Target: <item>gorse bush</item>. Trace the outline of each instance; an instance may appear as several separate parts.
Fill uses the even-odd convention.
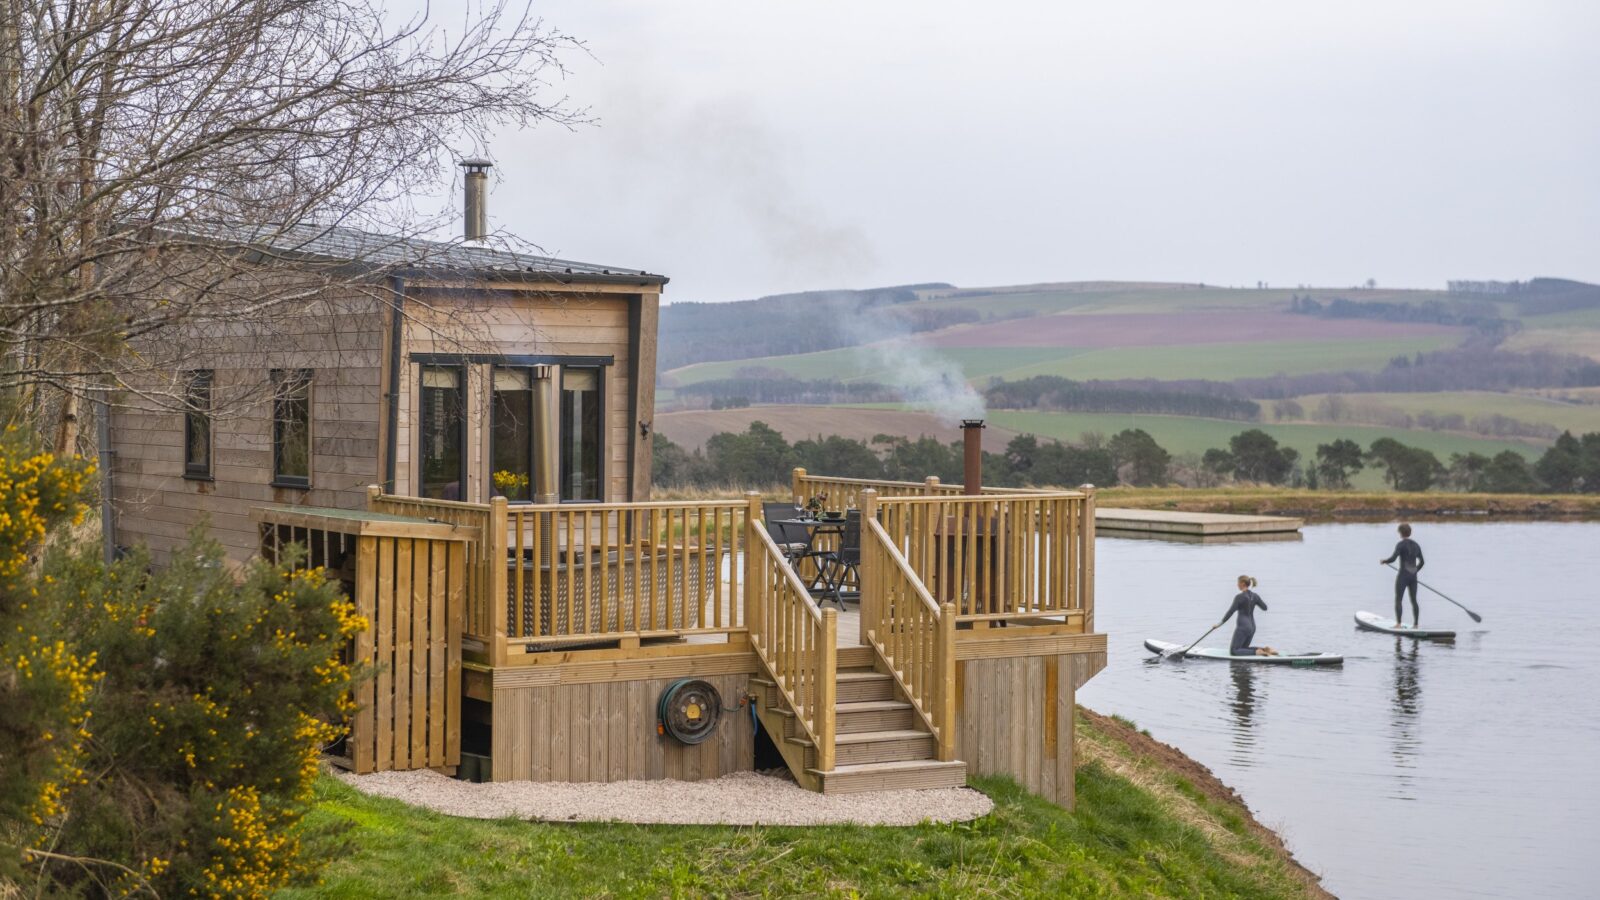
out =
[[[168,567],[153,571],[141,552],[106,567],[93,548],[60,542],[44,553],[39,550],[51,528],[80,515],[84,470],[32,456],[32,474],[0,480],[0,565],[9,575],[0,590],[0,646],[5,662],[0,679],[0,878],[45,894],[260,897],[306,874],[294,828],[307,807],[321,749],[341,735],[355,673],[340,657],[347,640],[367,624],[320,570],[295,570],[258,563],[232,570],[217,545],[196,534]]]

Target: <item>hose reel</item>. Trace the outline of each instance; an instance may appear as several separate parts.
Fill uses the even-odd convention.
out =
[[[692,745],[703,742],[715,734],[723,709],[720,694],[712,684],[702,679],[680,679],[667,686],[660,695],[657,706],[658,722],[658,734],[669,736],[683,744]]]

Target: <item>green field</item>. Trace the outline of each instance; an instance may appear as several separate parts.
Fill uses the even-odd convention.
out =
[[[1600,431],[1600,405],[1569,403],[1532,395],[1489,392],[1461,391],[1430,393],[1364,393],[1339,395],[1354,405],[1386,408],[1414,415],[1426,412],[1442,415],[1458,414],[1468,418],[1498,414],[1529,423],[1545,424],[1577,434]],[[1310,415],[1324,395],[1307,395],[1296,399]],[[1262,405],[1270,409],[1269,400]]]
[[[1156,313],[1180,310],[1262,308],[1285,308],[1295,295],[1313,293],[1319,297],[1344,296],[1360,301],[1417,302],[1446,297],[1441,292],[1404,290],[1259,289],[1237,288],[1168,288],[1134,287],[1112,290],[1074,290],[1042,288],[1036,291],[1006,292],[934,299],[920,302],[926,308],[978,308],[988,317],[1002,317],[1022,314],[1041,315],[1055,313]]]
[[[998,426],[1074,443],[1087,430],[1109,435],[1128,428],[1140,428],[1151,434],[1159,444],[1172,453],[1201,453],[1212,447],[1226,448],[1230,437],[1252,428],[1260,428],[1284,444],[1299,450],[1303,459],[1313,457],[1317,445],[1341,438],[1353,439],[1365,447],[1380,437],[1389,437],[1433,452],[1445,463],[1452,453],[1476,452],[1491,455],[1510,448],[1535,459],[1543,449],[1528,443],[1480,438],[1447,433],[1339,424],[1257,423],[1187,417],[1137,414],[1101,414],[992,410],[988,420]]]
[[[1039,375],[1056,375],[1080,380],[1130,378],[1201,378],[1221,380],[1348,369],[1377,371],[1396,356],[1443,349],[1456,343],[1449,335],[1379,341],[1364,340],[1151,346],[1088,349],[1064,347],[956,348],[924,351],[930,360],[948,362],[971,382],[996,377],[1013,380]],[[733,377],[744,367],[776,368],[802,379],[830,379],[898,384],[905,380],[903,359],[891,350],[869,346],[776,357],[697,364],[667,373],[676,385]]]

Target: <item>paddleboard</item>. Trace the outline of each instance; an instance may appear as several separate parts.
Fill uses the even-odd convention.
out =
[[[1205,647],[1197,647],[1184,654],[1189,657],[1253,663],[1298,666],[1329,665],[1342,665],[1343,656],[1328,653],[1306,653],[1282,654],[1278,656],[1232,655],[1225,649]],[[1183,649],[1184,645],[1148,639],[1143,643],[1153,653],[1159,654]]]
[[[1355,613],[1355,622],[1360,628],[1383,633],[1421,639],[1449,639],[1457,636],[1454,630],[1424,629],[1402,626],[1398,628],[1394,627],[1392,618],[1365,611]]]

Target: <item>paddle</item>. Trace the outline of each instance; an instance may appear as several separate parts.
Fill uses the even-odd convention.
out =
[[[1457,601],[1418,579],[1418,583],[1425,588],[1459,607],[1469,615],[1474,622],[1482,623],[1482,616],[1469,609]],[[1393,564],[1385,564],[1390,568],[1399,571]]]
[[[1185,655],[1219,627],[1222,623],[1214,625],[1198,639],[1190,645],[1182,650],[1174,650],[1164,651],[1161,655],[1162,660],[1181,657]]]

